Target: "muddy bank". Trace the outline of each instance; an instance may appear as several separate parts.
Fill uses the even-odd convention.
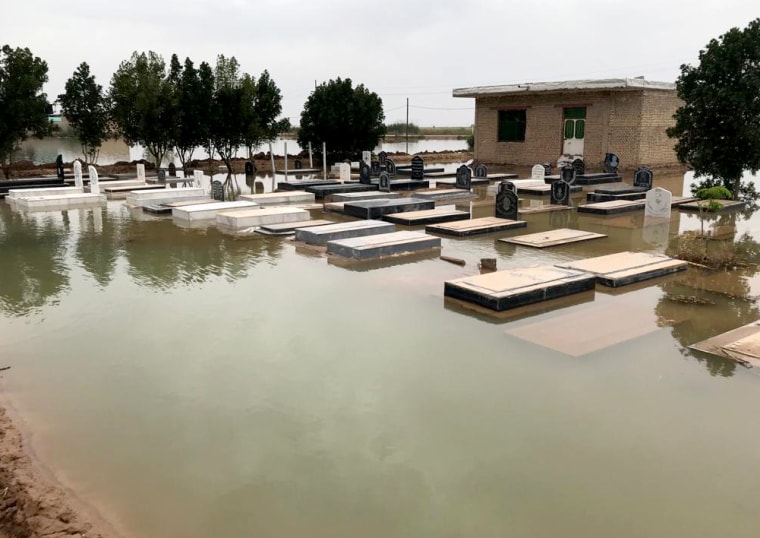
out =
[[[58,538],[71,537],[104,538],[118,536],[111,530],[106,528],[105,522],[97,522],[93,514],[87,514],[83,505],[69,492],[44,476],[44,472],[30,456],[19,428],[12,421],[7,410],[0,405],[0,538],[28,538],[47,537]]]

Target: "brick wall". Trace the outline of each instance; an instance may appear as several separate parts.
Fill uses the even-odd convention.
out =
[[[563,107],[585,106],[587,110],[584,146],[584,158],[589,168],[599,169],[607,152],[617,153],[624,167],[634,167],[644,163],[653,166],[676,164],[672,141],[667,138],[664,130],[673,123],[672,116],[680,102],[674,92],[652,91],[625,91],[583,92],[579,91],[559,94],[541,94],[486,97],[476,99],[475,124],[475,159],[487,163],[525,165],[547,162],[554,163],[562,153],[563,139]],[[497,140],[498,110],[524,108],[526,112],[526,133],[524,142],[501,142]]]

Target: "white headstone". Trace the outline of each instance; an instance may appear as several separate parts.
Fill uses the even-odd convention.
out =
[[[648,191],[646,195],[645,212],[645,217],[652,217],[669,219],[671,215],[671,210],[672,196],[671,192],[659,187],[657,187]]]
[[[351,177],[351,166],[347,163],[340,163],[339,168],[340,172],[339,177],[342,182],[350,181]]]
[[[202,183],[203,175],[204,177],[203,171],[199,170],[194,170],[194,186],[197,187],[201,187]]]
[[[90,165],[88,168],[88,172],[90,181],[90,194],[100,194],[98,179],[98,175],[97,171],[94,166]]]
[[[74,176],[75,187],[82,189],[83,187],[82,165],[79,160],[75,160],[73,164],[73,168]]]
[[[370,165],[371,161],[371,151],[362,151],[362,160],[369,165]]]
[[[145,168],[144,164],[140,163],[136,164],[137,176],[138,181],[143,182],[143,183],[146,181]]]
[[[545,177],[545,167],[542,165],[536,165],[532,167],[531,175],[531,179],[544,181]]]

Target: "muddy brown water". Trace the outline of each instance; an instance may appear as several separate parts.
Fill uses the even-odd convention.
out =
[[[760,518],[754,502],[760,465],[755,411],[760,404],[759,372],[690,352],[686,345],[760,318],[757,300],[760,282],[755,268],[713,273],[695,271],[610,293],[607,289],[507,318],[489,316],[443,299],[443,281],[477,272],[479,258],[496,257],[499,269],[633,250],[664,252],[678,233],[700,227],[698,216],[674,211],[669,224],[644,228],[640,212],[605,218],[549,214],[529,215],[527,229],[463,239],[443,239],[443,254],[466,260],[463,267],[426,257],[346,268],[329,263],[319,252],[300,249],[284,238],[229,239],[213,229],[182,229],[167,219],[142,217],[115,201],[104,208],[21,214],[0,202],[0,344],[5,388],[32,433],[35,450],[63,482],[131,536],[385,537],[498,536],[638,537],[643,536],[756,536]],[[605,239],[537,251],[496,242],[496,238],[547,229],[561,225],[609,234]],[[733,213],[706,222],[728,240],[744,239],[757,252],[759,216]],[[466,204],[476,217],[493,215],[492,191],[479,189],[479,198]],[[680,194],[685,180],[677,174],[655,182]],[[686,304],[668,299],[682,294],[704,298],[704,304]]]

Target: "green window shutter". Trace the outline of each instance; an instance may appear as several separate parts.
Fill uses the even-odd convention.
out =
[[[564,128],[564,137],[565,139],[569,139],[574,138],[574,120],[570,119],[566,119],[565,121]]]
[[[586,115],[586,107],[574,107],[572,108],[564,108],[564,115],[566,119],[585,119]]]
[[[583,139],[585,135],[585,121],[584,119],[580,119],[575,121],[575,138],[578,139]]]

